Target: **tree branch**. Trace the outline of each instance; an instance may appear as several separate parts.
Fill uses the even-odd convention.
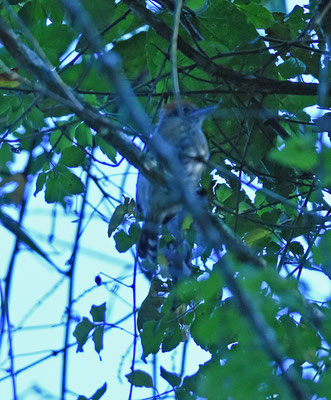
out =
[[[250,75],[244,75],[238,72],[216,64],[211,59],[200,53],[192,47],[178,35],[178,49],[186,56],[195,62],[198,67],[216,78],[220,78],[231,81],[239,85],[242,91],[245,85],[248,92],[255,90],[264,94],[281,94],[304,95],[317,95],[319,85],[312,83],[305,83],[286,81],[279,81],[267,78]],[[161,37],[170,42],[172,37],[172,32],[170,27],[164,22],[160,18],[157,14],[153,13],[146,8],[144,3],[140,3],[135,0],[122,0],[128,7],[156,31]],[[328,93],[331,94],[331,89]]]
[[[160,183],[165,183],[164,172],[161,172],[154,158],[140,150],[120,129],[113,126],[110,121],[73,93],[69,87],[63,82],[56,72],[49,67],[36,53],[21,42],[10,27],[0,17],[0,39],[6,48],[22,67],[26,69],[33,75],[52,93],[56,94],[59,101],[63,100],[66,105],[89,126],[96,131],[102,134],[107,141],[134,166],[143,172],[148,178]],[[106,63],[110,61],[106,58]]]

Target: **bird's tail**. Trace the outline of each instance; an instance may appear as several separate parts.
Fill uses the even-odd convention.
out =
[[[142,229],[138,245],[138,255],[142,260],[146,260],[149,262],[154,264],[156,262],[158,250],[158,245],[159,227],[156,223],[145,222]]]

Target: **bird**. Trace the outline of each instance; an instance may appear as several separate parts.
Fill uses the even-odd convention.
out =
[[[159,164],[160,168],[167,167],[173,173],[173,168],[169,168],[173,162],[181,176],[181,181],[185,186],[185,190],[196,190],[209,158],[208,142],[202,130],[202,125],[205,118],[213,112],[217,106],[199,108],[195,105],[185,101],[179,103],[174,101],[164,106],[159,115],[159,120],[150,137],[144,151],[152,153]],[[174,184],[162,185],[146,178],[143,174],[139,171],[136,188],[136,200],[137,210],[143,217],[143,223],[137,249],[138,254],[144,265],[151,269],[157,264],[158,244],[161,226],[167,223],[184,208],[180,192],[176,187],[174,178]],[[167,148],[166,157],[158,151],[160,147]],[[151,145],[156,142],[156,146]]]

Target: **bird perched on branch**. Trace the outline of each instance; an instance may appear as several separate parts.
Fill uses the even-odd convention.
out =
[[[149,180],[139,172],[137,183],[136,201],[138,211],[142,213],[144,221],[138,246],[138,255],[142,260],[155,265],[158,247],[158,240],[161,224],[169,222],[183,207],[183,201],[175,174],[180,174],[180,182],[184,186],[181,190],[195,191],[209,158],[209,151],[207,141],[202,130],[202,124],[205,119],[217,106],[213,106],[199,109],[194,105],[184,102],[179,103],[172,102],[164,107],[160,114],[159,121],[151,136],[145,150],[152,153],[159,162],[160,168],[167,168],[174,180],[166,185],[161,185]]]

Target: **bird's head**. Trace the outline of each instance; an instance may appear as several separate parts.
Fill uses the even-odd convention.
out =
[[[183,99],[180,103],[173,101],[167,104],[163,108],[160,113],[160,122],[166,119],[183,119],[187,120],[187,122],[196,124],[201,125],[205,118],[213,112],[217,107],[217,105],[201,108],[199,108],[195,105]]]

